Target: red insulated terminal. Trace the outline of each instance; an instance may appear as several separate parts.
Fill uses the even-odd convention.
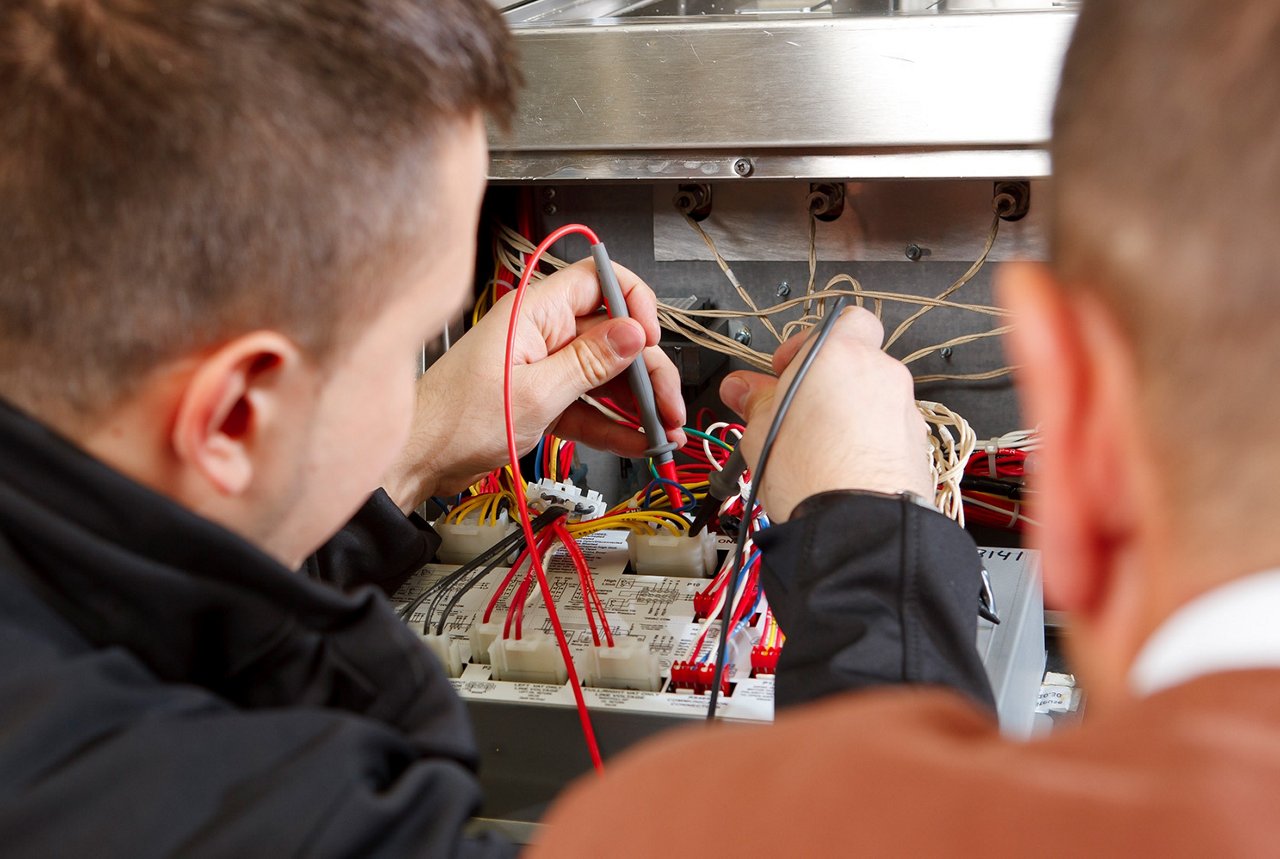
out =
[[[752,648],[751,657],[752,676],[763,674],[770,675],[776,674],[777,665],[781,651],[781,647],[768,647],[757,645]]]
[[[691,689],[697,694],[706,694],[711,688],[714,682],[715,674],[715,667],[712,663],[701,664],[691,661],[675,661],[671,669],[671,680],[673,688],[682,689]],[[732,673],[732,665],[726,667],[721,683],[721,694],[726,696],[730,695],[730,683],[729,678]]]
[[[701,620],[709,616],[714,611],[717,595],[703,591],[695,594],[693,598],[694,616],[694,620]]]
[[[678,511],[685,505],[686,501],[682,496],[679,490],[675,462],[669,457],[664,460],[655,460],[654,467],[659,477],[668,482],[663,484],[664,489],[674,511]]]

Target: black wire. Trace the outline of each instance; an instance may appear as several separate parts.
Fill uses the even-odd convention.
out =
[[[450,600],[445,606],[436,627],[436,636],[442,635],[449,616],[456,607],[464,595],[477,585],[483,579],[505,562],[505,556],[500,556],[489,563],[464,584],[455,591]],[[438,596],[427,613],[423,627],[425,635],[430,625],[430,619],[434,613],[434,608],[440,597]],[[538,526],[538,520],[534,520],[535,531],[540,531],[550,526]]]
[[[741,521],[735,546],[732,573],[721,614],[720,623],[721,632],[713,683],[709,695],[707,719],[713,721],[726,665],[733,598],[739,586],[745,544],[758,493],[770,455],[779,431],[796,393],[843,309],[845,300],[842,296],[834,302],[822,322],[808,352],[804,357],[782,398],[762,445],[759,459],[751,477],[751,485]]]
[[[455,590],[449,602],[445,605],[435,632],[437,636],[442,635],[445,624],[449,615],[464,595],[483,579],[495,570],[501,565],[505,564],[506,555],[496,557],[472,575],[470,579]],[[424,635],[429,633],[432,618],[441,599],[448,593],[448,589],[442,589],[437,593],[436,597],[427,609],[422,628]],[[519,548],[523,549],[523,543]]]
[[[476,574],[456,591],[450,601],[445,607],[436,628],[436,635],[443,635],[443,630],[449,616],[466,593],[473,588],[483,579],[497,568],[504,559],[502,556],[490,563]],[[537,533],[555,524],[540,525],[541,517],[532,523]],[[425,634],[430,622],[430,618],[434,610],[434,602],[433,607],[428,613],[423,629]],[[565,508],[549,508],[555,510],[561,510]]]
[[[398,616],[405,621],[425,600],[438,592],[446,589],[463,577],[475,571],[496,558],[500,559],[522,547],[524,542],[523,530],[517,529],[456,570],[425,589],[416,597],[399,610]],[[533,520],[535,530],[541,530],[552,520],[565,512],[564,508],[552,507]]]

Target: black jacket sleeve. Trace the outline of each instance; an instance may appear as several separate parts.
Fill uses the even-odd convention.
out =
[[[975,643],[981,563],[972,539],[950,519],[901,497],[852,492],[835,492],[813,496],[798,506],[790,522],[764,530],[756,539],[762,553],[764,591],[786,637],[778,668],[776,702],[781,708],[842,691],[906,682],[950,686],[994,711],[994,700]]]
[[[464,831],[481,798],[470,762],[423,748],[417,738],[375,721],[317,707],[247,711],[235,709],[196,686],[161,686],[122,650],[95,651],[73,660],[41,660],[38,646],[0,627],[0,646],[24,646],[29,657],[24,665],[12,659],[0,667],[0,692],[6,701],[28,703],[0,708],[0,761],[8,794],[0,810],[5,855],[32,857],[333,857],[451,857],[455,859],[504,859],[516,855],[516,846],[488,836],[468,837]]]
[[[391,595],[414,572],[433,559],[441,541],[427,522],[415,513],[405,516],[384,491],[379,488],[366,502],[347,525],[306,561],[304,569],[311,578],[333,584],[346,591],[368,583]]]

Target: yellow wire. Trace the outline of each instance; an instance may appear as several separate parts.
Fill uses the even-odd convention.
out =
[[[651,533],[656,530],[664,529],[677,536],[688,530],[688,522],[678,515],[664,511],[636,511],[602,516],[596,519],[582,521],[568,526],[569,531],[576,536],[601,530],[623,528],[639,533]]]
[[[446,522],[457,523],[461,523],[472,512],[483,507],[488,502],[488,497],[484,495],[480,495],[466,499],[453,508],[446,517]]]

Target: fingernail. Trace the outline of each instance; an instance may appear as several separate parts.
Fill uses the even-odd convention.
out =
[[[645,345],[645,334],[639,324],[628,320],[618,320],[610,326],[606,333],[606,340],[615,353],[622,357],[630,357],[639,353]]]
[[[749,391],[749,387],[746,382],[735,376],[728,376],[722,382],[720,388],[720,395],[726,406],[741,415],[743,402]]]

